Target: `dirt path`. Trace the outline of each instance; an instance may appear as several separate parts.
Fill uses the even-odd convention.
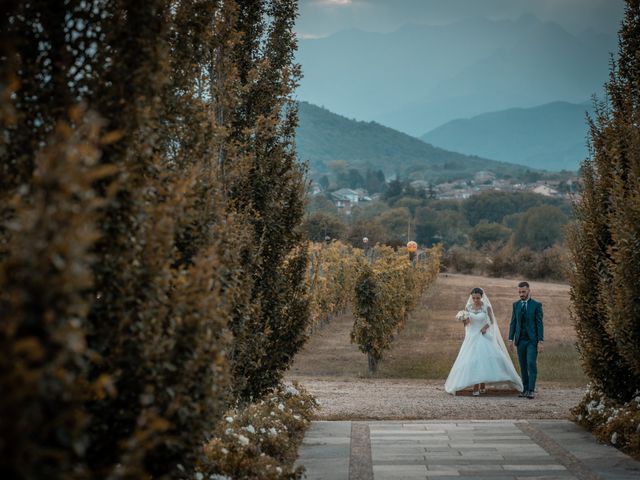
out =
[[[443,385],[464,336],[460,324],[453,320],[456,312],[462,308],[472,287],[481,286],[490,295],[503,335],[507,335],[511,303],[517,299],[516,280],[450,274],[441,276],[411,317],[381,364],[375,379],[368,376],[365,356],[348,340],[353,318],[350,313],[337,317],[314,334],[296,360],[288,375],[289,380],[298,380],[316,396],[322,407],[318,419],[539,419],[568,418],[570,410],[582,397],[586,380],[581,371],[575,347],[575,333],[569,318],[569,288],[566,284],[532,282],[532,295],[543,302],[545,313],[545,352],[539,358],[539,392],[535,400],[521,399],[513,392],[490,390],[487,395],[475,398],[467,392],[455,397],[444,392]]]
[[[585,392],[583,387],[568,387],[561,384],[542,382],[539,386],[537,398],[532,400],[520,398],[513,392],[498,391],[489,389],[486,395],[472,397],[468,391],[458,396],[449,395],[444,390],[442,381],[426,381],[397,379],[353,379],[349,380],[329,379],[317,379],[300,377],[296,379],[315,395],[321,406],[316,419],[327,420],[354,420],[358,419],[381,420],[412,419],[439,419],[443,420],[458,419],[483,420],[488,419],[569,419],[569,410],[579,402]]]

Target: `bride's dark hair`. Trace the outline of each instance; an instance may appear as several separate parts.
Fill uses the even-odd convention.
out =
[[[471,295],[476,294],[480,294],[482,297],[484,293],[482,289],[478,287],[476,287],[472,289],[471,294]]]

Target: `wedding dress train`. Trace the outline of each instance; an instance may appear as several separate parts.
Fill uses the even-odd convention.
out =
[[[457,357],[445,383],[445,391],[452,394],[458,391],[479,383],[492,384],[506,384],[517,390],[522,392],[523,386],[521,379],[517,373],[501,338],[493,337],[500,334],[495,321],[491,323],[486,308],[483,308],[479,311],[469,310],[470,322],[465,328],[465,337]],[[491,326],[483,336],[481,328],[489,322]]]

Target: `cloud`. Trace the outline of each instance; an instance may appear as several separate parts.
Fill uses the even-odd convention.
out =
[[[349,6],[354,2],[351,0],[316,0],[314,3],[318,5],[325,6],[333,7],[335,6],[339,7],[344,6]]]
[[[303,40],[314,40],[326,37],[328,35],[323,35],[311,33],[296,32],[296,35],[298,39]]]

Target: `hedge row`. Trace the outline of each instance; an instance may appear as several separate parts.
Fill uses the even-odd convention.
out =
[[[440,269],[441,247],[438,245],[418,256],[413,263],[407,251],[395,252],[392,248],[384,246],[376,246],[370,253],[371,262],[362,262],[357,275],[353,311],[356,318],[351,333],[351,341],[358,344],[361,351],[367,355],[369,370],[372,374],[376,371],[378,363],[383,357],[384,351],[390,348],[392,340],[404,326],[408,316],[415,307],[425,291],[435,280]]]
[[[212,459],[203,452],[226,410],[246,407],[274,389],[306,337],[308,317],[307,248],[299,229],[304,205],[304,168],[297,163],[294,142],[297,113],[292,95],[300,69],[293,61],[295,0],[106,2],[77,0],[35,2],[9,2],[0,21],[0,387],[0,469],[7,478],[190,478]]]

